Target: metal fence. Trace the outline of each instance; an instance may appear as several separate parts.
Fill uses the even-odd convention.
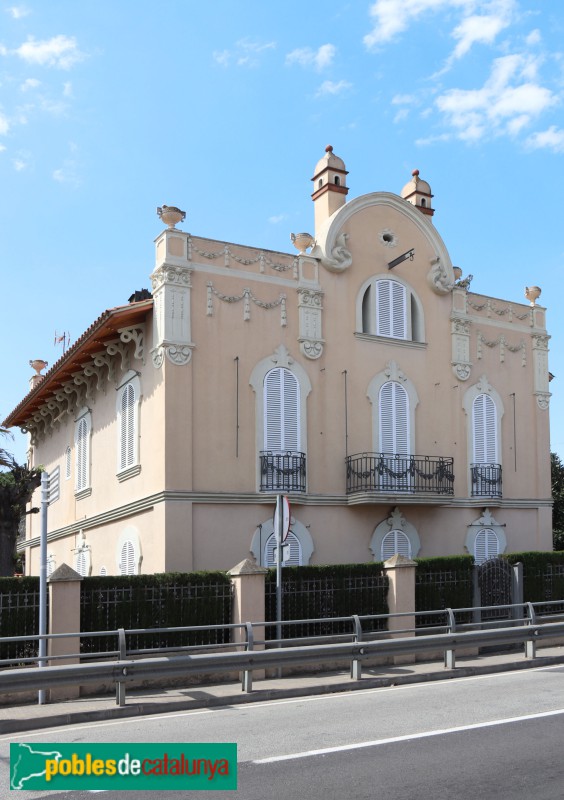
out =
[[[150,577],[137,585],[112,585],[110,578],[107,586],[99,585],[89,586],[85,580],[81,588],[81,626],[82,630],[150,629],[154,631],[151,635],[131,641],[131,647],[146,647],[157,648],[171,646],[202,645],[224,643],[226,634],[224,626],[232,620],[232,588],[229,581],[206,581],[195,575],[189,582],[163,582],[150,585]],[[105,649],[112,650],[115,644],[110,637],[100,640],[83,637],[81,646],[84,653]],[[197,623],[209,623],[203,627]]]
[[[93,637],[111,635],[115,646],[110,655],[117,656],[117,660],[66,665],[11,669],[2,672],[3,691],[26,691],[70,684],[78,685],[95,682],[111,682],[116,684],[116,702],[125,705],[125,686],[127,682],[152,680],[161,678],[243,671],[243,691],[252,691],[252,670],[310,664],[321,665],[343,661],[350,662],[350,675],[353,680],[361,680],[363,666],[368,658],[443,652],[444,666],[449,669],[455,669],[455,655],[457,648],[525,643],[524,657],[534,660],[538,642],[564,638],[564,615],[555,613],[554,607],[563,600],[547,604],[519,604],[511,606],[513,621],[509,628],[506,621],[466,624],[460,622],[460,615],[481,609],[449,609],[435,611],[440,619],[433,632],[413,637],[414,628],[406,628],[394,636],[371,629],[372,616],[354,616],[330,621],[346,624],[344,633],[336,637],[304,637],[290,641],[286,640],[268,641],[268,633],[265,640],[255,641],[255,630],[276,625],[263,622],[224,626],[230,631],[237,629],[246,633],[241,643],[221,652],[201,652],[203,648],[190,647],[161,649],[157,652],[150,648],[133,649],[127,646],[128,637],[156,633],[147,630],[129,631],[120,630],[89,633]],[[287,625],[310,625],[317,620],[290,620]],[[44,636],[48,639],[64,638],[78,634]]]
[[[460,570],[448,570],[428,571],[418,568],[416,572],[415,605],[417,612],[422,612],[455,607],[467,607],[473,605],[473,574],[472,569]],[[417,614],[417,627],[433,626],[436,621],[434,615]],[[470,622],[471,618],[468,612],[462,622]]]
[[[346,627],[341,618],[354,614],[367,615],[387,614],[388,579],[375,564],[371,575],[367,567],[365,574],[357,574],[358,568],[355,564],[347,575],[341,566],[332,573],[302,578],[304,568],[296,568],[300,571],[283,570],[282,613],[283,620],[315,620],[315,624],[304,622],[283,625],[283,638],[316,635],[336,635],[342,633]],[[268,623],[276,620],[276,590],[275,575],[271,572],[265,583],[265,617]],[[371,630],[385,630],[385,618],[374,618],[371,622]],[[272,639],[275,635],[275,630],[269,629],[268,634]]]
[[[23,584],[12,591],[0,591],[0,635],[4,637],[17,635],[24,636],[33,636],[39,630],[39,591],[38,580],[36,588],[28,588]],[[0,644],[0,659],[12,659],[23,658],[37,654],[37,643],[29,640]]]

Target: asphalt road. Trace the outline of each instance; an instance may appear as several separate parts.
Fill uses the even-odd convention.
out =
[[[458,800],[561,800],[564,796],[564,666],[430,683],[196,711],[31,732],[0,739],[0,787],[8,790],[9,741],[42,743],[81,742],[201,742],[234,741],[238,742],[238,792],[182,792],[180,796],[210,798],[234,796],[239,800],[278,798],[286,800],[333,800],[338,798],[408,800],[423,798]],[[11,795],[19,800],[35,798],[91,800],[92,793],[72,791],[62,794],[51,792],[21,792]],[[155,800],[168,792],[107,792],[103,793],[107,800],[137,798]]]

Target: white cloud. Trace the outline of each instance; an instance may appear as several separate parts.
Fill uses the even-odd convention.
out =
[[[375,0],[370,9],[370,15],[374,23],[372,31],[364,37],[364,44],[370,50],[394,40],[408,29],[410,25],[424,15],[439,12],[457,12],[463,18],[452,30],[451,35],[458,42],[448,62],[466,55],[475,43],[492,44],[500,32],[510,25],[516,6],[516,0]]]
[[[6,146],[1,144],[0,145],[0,152],[2,152],[6,150]]]
[[[14,52],[27,63],[43,66],[51,66],[63,69],[68,69],[76,63],[83,60],[84,56],[78,48],[76,38],[59,35],[48,40],[36,41],[32,36]]]
[[[531,135],[526,141],[526,145],[532,149],[549,149],[556,153],[564,153],[564,129],[559,129],[555,126],[551,126],[546,130],[541,132],[537,132]]]
[[[453,58],[460,58],[466,54],[475,43],[491,45],[499,33],[511,24],[509,14],[511,3],[502,3],[497,13],[467,16],[454,30],[452,35],[458,42],[453,53]]]
[[[70,82],[65,82],[63,85],[63,96],[69,98],[67,97],[72,97],[72,83]]]
[[[214,51],[212,54],[213,59],[222,66],[228,66],[231,56],[230,52],[227,49],[222,51]]]
[[[7,13],[11,15],[13,19],[20,19],[29,15],[32,12],[24,6],[13,6],[6,9]]]
[[[17,158],[12,161],[13,166],[16,171],[22,171],[27,168],[28,164],[22,159]]]
[[[539,30],[535,29],[528,35],[525,41],[528,46],[532,46],[537,44],[541,42],[541,34]]]
[[[392,104],[397,105],[411,105],[417,103],[417,98],[413,95],[404,94],[402,95],[396,95],[391,99]]]
[[[268,218],[268,222],[272,224],[278,224],[283,221],[287,219],[287,215],[283,213],[276,215],[274,215]]]
[[[7,56],[9,51],[8,50],[4,45],[0,44],[0,55],[3,56]]]
[[[414,142],[418,146],[426,146],[431,145],[437,143],[448,142],[452,137],[448,134],[443,134],[439,135],[423,138],[418,139]]]
[[[0,135],[5,135],[8,133],[10,126],[7,118],[0,112]]]
[[[336,95],[346,91],[352,88],[353,84],[345,80],[341,80],[337,82],[326,80],[320,86],[317,91],[316,96]]]
[[[67,160],[61,168],[55,169],[52,174],[54,180],[59,183],[68,185],[76,188],[81,185],[81,181],[77,174],[75,161]]]
[[[403,108],[398,111],[394,117],[393,121],[394,123],[398,123],[402,121],[408,117],[409,115],[409,109],[405,108]]]
[[[310,47],[298,48],[287,54],[286,61],[287,65],[297,64],[301,66],[313,66],[319,71],[329,66],[332,62],[336,53],[336,48],[333,44],[327,43],[314,50]]]
[[[28,78],[22,83],[20,87],[21,91],[25,92],[36,88],[42,84],[39,80],[32,78]]]
[[[222,66],[227,67],[233,62],[238,66],[256,67],[260,64],[259,56],[266,51],[276,48],[276,42],[273,41],[264,43],[251,40],[246,38],[237,41],[233,50],[214,51],[212,54],[213,59]]]
[[[469,90],[453,89],[445,92],[437,98],[436,104],[449,123],[457,132],[458,137],[465,140],[478,140],[490,132],[515,134],[543,112],[558,102],[556,95],[549,89],[529,79],[536,69],[529,58],[519,55],[510,55],[494,60],[490,76],[482,88]]]
[[[389,42],[407,29],[412,21],[426,12],[434,12],[450,7],[469,7],[474,5],[473,0],[398,0],[377,0],[372,5],[369,12],[374,21],[374,29],[364,37],[364,43],[370,49],[379,45]]]

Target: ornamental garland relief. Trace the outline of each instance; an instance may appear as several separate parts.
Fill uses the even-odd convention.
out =
[[[250,288],[245,287],[240,295],[224,295],[216,289],[210,280],[207,284],[207,299],[206,316],[213,316],[214,312],[214,297],[223,302],[230,304],[238,303],[243,300],[243,321],[249,321],[251,316],[251,303],[265,310],[269,310],[280,307],[280,325],[284,328],[287,324],[286,294],[280,294],[277,300],[270,302],[263,301],[256,297]]]

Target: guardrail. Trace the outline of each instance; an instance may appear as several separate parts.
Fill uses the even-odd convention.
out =
[[[398,617],[412,617],[418,614],[442,616],[446,622],[429,628],[415,637],[414,627],[391,631],[365,631],[362,624],[382,619],[384,615],[342,617],[329,619],[284,621],[281,625],[346,622],[351,624],[351,630],[345,633],[274,640],[255,640],[255,629],[268,627],[277,623],[247,623],[240,625],[216,626],[245,632],[245,641],[223,645],[189,646],[159,650],[151,649],[127,651],[125,638],[130,634],[210,630],[206,627],[130,630],[46,635],[47,639],[97,635],[101,636],[116,635],[118,646],[115,651],[88,655],[100,657],[118,656],[117,660],[75,664],[7,669],[0,672],[0,692],[33,691],[63,685],[79,685],[99,682],[116,684],[116,704],[125,705],[125,683],[161,678],[238,671],[243,673],[242,691],[252,692],[252,671],[342,661],[350,661],[351,679],[360,680],[362,676],[362,663],[372,657],[390,657],[408,654],[412,655],[443,651],[445,668],[455,669],[455,652],[458,648],[494,645],[525,644],[525,658],[535,659],[537,643],[543,640],[564,638],[564,614],[546,614],[540,618],[535,607],[563,606],[564,600],[550,603],[502,606],[509,610],[520,609],[524,617],[510,620],[493,620],[482,624],[472,623],[457,624],[456,615],[478,609],[449,609],[392,615]],[[0,642],[39,640],[42,636],[2,638]],[[200,652],[204,650],[223,650],[228,647],[232,652]],[[22,661],[40,663],[36,656]],[[271,647],[264,650],[255,650],[256,645]],[[71,659],[73,654],[65,654],[62,658]],[[6,666],[11,662],[3,660],[0,666]],[[444,633],[429,632],[447,629]]]

